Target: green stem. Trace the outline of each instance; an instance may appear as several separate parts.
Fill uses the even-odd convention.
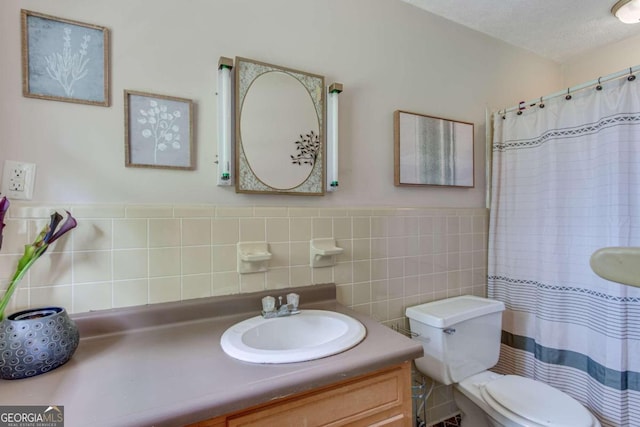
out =
[[[48,245],[44,245],[37,250],[32,258],[24,265],[22,269],[18,270],[14,275],[5,293],[0,300],[0,321],[4,320],[4,313],[7,306],[9,302],[19,283],[29,269],[46,249]]]

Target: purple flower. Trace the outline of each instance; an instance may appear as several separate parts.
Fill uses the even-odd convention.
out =
[[[8,287],[4,294],[0,300],[0,322],[4,317],[4,312],[8,304],[9,300],[15,291],[19,282],[33,264],[48,248],[55,241],[69,231],[77,226],[77,222],[67,210],[67,217],[60,227],[63,216],[57,212],[52,213],[49,225],[45,226],[35,239],[30,245],[25,245],[24,254],[20,259],[13,277],[10,282]],[[10,203],[4,198],[0,200],[0,224],[4,227],[2,221]],[[0,227],[0,247],[2,236]]]
[[[77,222],[75,218],[69,213],[71,212],[66,211],[67,215],[67,218],[60,228],[56,231],[58,225],[62,219],[62,216],[58,212],[54,212],[51,216],[50,231],[45,237],[44,242],[48,245],[54,242],[63,235],[69,231],[77,226]]]

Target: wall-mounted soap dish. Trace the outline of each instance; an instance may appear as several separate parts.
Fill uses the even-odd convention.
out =
[[[310,263],[311,267],[324,267],[336,265],[336,256],[343,253],[344,249],[336,246],[336,241],[332,238],[319,238],[310,240]]]
[[[268,242],[239,242],[237,245],[237,266],[239,274],[262,272],[267,271],[268,267],[268,261],[271,259],[272,255],[268,250]]]

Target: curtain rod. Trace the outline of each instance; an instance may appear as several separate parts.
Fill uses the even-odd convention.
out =
[[[544,100],[548,100],[560,96],[566,96],[578,91],[601,84],[608,81],[627,76],[632,80],[635,79],[634,72],[640,71],[640,66],[634,66],[627,69],[598,78],[576,86],[570,87],[564,90],[526,102],[522,102],[518,105],[507,109],[498,110],[498,113],[505,114],[509,112],[522,110],[540,103]]]

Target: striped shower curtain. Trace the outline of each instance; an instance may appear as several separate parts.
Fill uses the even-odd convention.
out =
[[[640,82],[623,79],[607,82],[601,90],[591,88],[575,93],[569,101],[561,96],[545,102],[544,108],[537,106],[525,109],[520,116],[515,112],[494,115],[493,161],[488,270],[488,296],[505,303],[500,363],[496,367],[497,372],[523,375],[549,384],[571,395],[593,412],[605,426],[640,426],[640,289],[602,279],[590,270],[589,259],[594,250],[608,246],[640,246]]]

